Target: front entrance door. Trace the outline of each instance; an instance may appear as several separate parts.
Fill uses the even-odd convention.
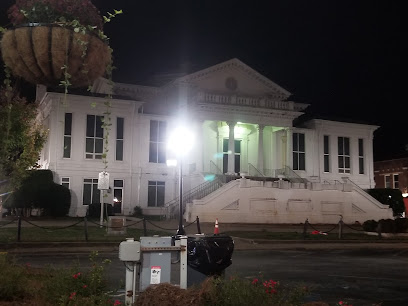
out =
[[[235,140],[234,142],[235,148],[235,152],[234,162],[235,160],[234,168],[234,172],[236,173],[240,173],[241,155],[241,140]],[[228,160],[229,152],[228,148],[229,140],[230,139],[226,138],[224,139],[223,140],[223,173],[228,173]]]

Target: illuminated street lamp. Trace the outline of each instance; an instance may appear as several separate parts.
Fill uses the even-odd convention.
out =
[[[176,154],[179,166],[179,224],[178,229],[176,235],[185,235],[185,231],[183,225],[182,216],[183,218],[183,187],[182,168],[183,158],[192,148],[194,140],[192,132],[188,129],[184,127],[177,127],[170,136],[168,142],[168,148]],[[168,160],[168,165],[172,165],[169,162]]]

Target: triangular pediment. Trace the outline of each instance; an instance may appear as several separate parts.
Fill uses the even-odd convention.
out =
[[[230,60],[179,78],[174,81],[173,84],[186,84],[191,85],[200,90],[216,93],[225,94],[232,94],[254,96],[268,96],[280,99],[287,99],[291,94],[291,93],[259,73],[238,59],[235,58]]]

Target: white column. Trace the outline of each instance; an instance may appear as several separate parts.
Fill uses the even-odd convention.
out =
[[[258,162],[257,167],[258,165],[258,170],[261,171],[262,175],[264,172],[264,148],[263,135],[263,131],[265,126],[263,125],[258,124]]]
[[[288,166],[293,169],[293,145],[292,140],[293,136],[293,132],[291,128],[288,128],[286,131],[286,135],[287,139],[286,143],[287,147],[286,154],[286,162],[285,166]]]
[[[227,123],[229,127],[229,133],[228,160],[228,174],[235,174],[235,147],[234,130],[236,123],[237,122],[227,122]]]
[[[282,168],[286,168],[285,167],[287,164],[287,136],[285,131],[283,131],[283,133],[281,137],[281,152]]]

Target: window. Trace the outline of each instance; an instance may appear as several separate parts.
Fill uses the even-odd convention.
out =
[[[350,139],[347,137],[338,137],[338,165],[339,173],[350,173]]]
[[[324,172],[330,172],[330,149],[329,151],[330,145],[330,141],[329,136],[325,135],[324,138]]]
[[[123,192],[123,188],[124,184],[123,180],[114,180],[113,200],[114,204],[114,213],[122,214],[122,206]]]
[[[64,132],[64,140],[63,157],[66,158],[70,158],[71,156],[71,146],[72,126],[72,113],[65,113]]]
[[[83,192],[83,204],[86,205],[100,203],[100,191],[98,188],[98,179],[84,179]]]
[[[116,142],[116,160],[119,161],[123,161],[123,144],[124,124],[124,118],[117,117],[117,123]]]
[[[148,206],[151,207],[160,207],[164,206],[165,194],[165,182],[157,181],[149,181],[148,184]]]
[[[364,143],[363,139],[358,139],[358,143],[359,159],[359,174],[363,174],[365,173],[364,168]]]
[[[385,188],[391,188],[391,179],[390,175],[386,175],[384,176],[385,180]]]
[[[160,121],[150,120],[150,134],[149,157],[149,162],[156,163],[166,163],[166,152],[165,154],[166,146],[165,142],[166,132],[166,122]]]
[[[393,188],[395,189],[399,189],[399,174],[394,174],[393,177]]]
[[[103,116],[87,115],[86,139],[86,159],[102,159],[103,149],[103,141],[104,133],[102,125],[103,125]]]
[[[292,138],[293,144],[293,170],[305,170],[305,134],[301,133],[293,133],[293,140]]]
[[[64,178],[61,178],[61,185],[69,189],[70,189],[70,178],[66,177],[62,177]]]
[[[234,172],[239,174],[240,170],[241,152],[241,140],[234,140]],[[223,139],[223,173],[228,173],[228,166],[229,146],[229,139],[227,139],[229,138]]]

